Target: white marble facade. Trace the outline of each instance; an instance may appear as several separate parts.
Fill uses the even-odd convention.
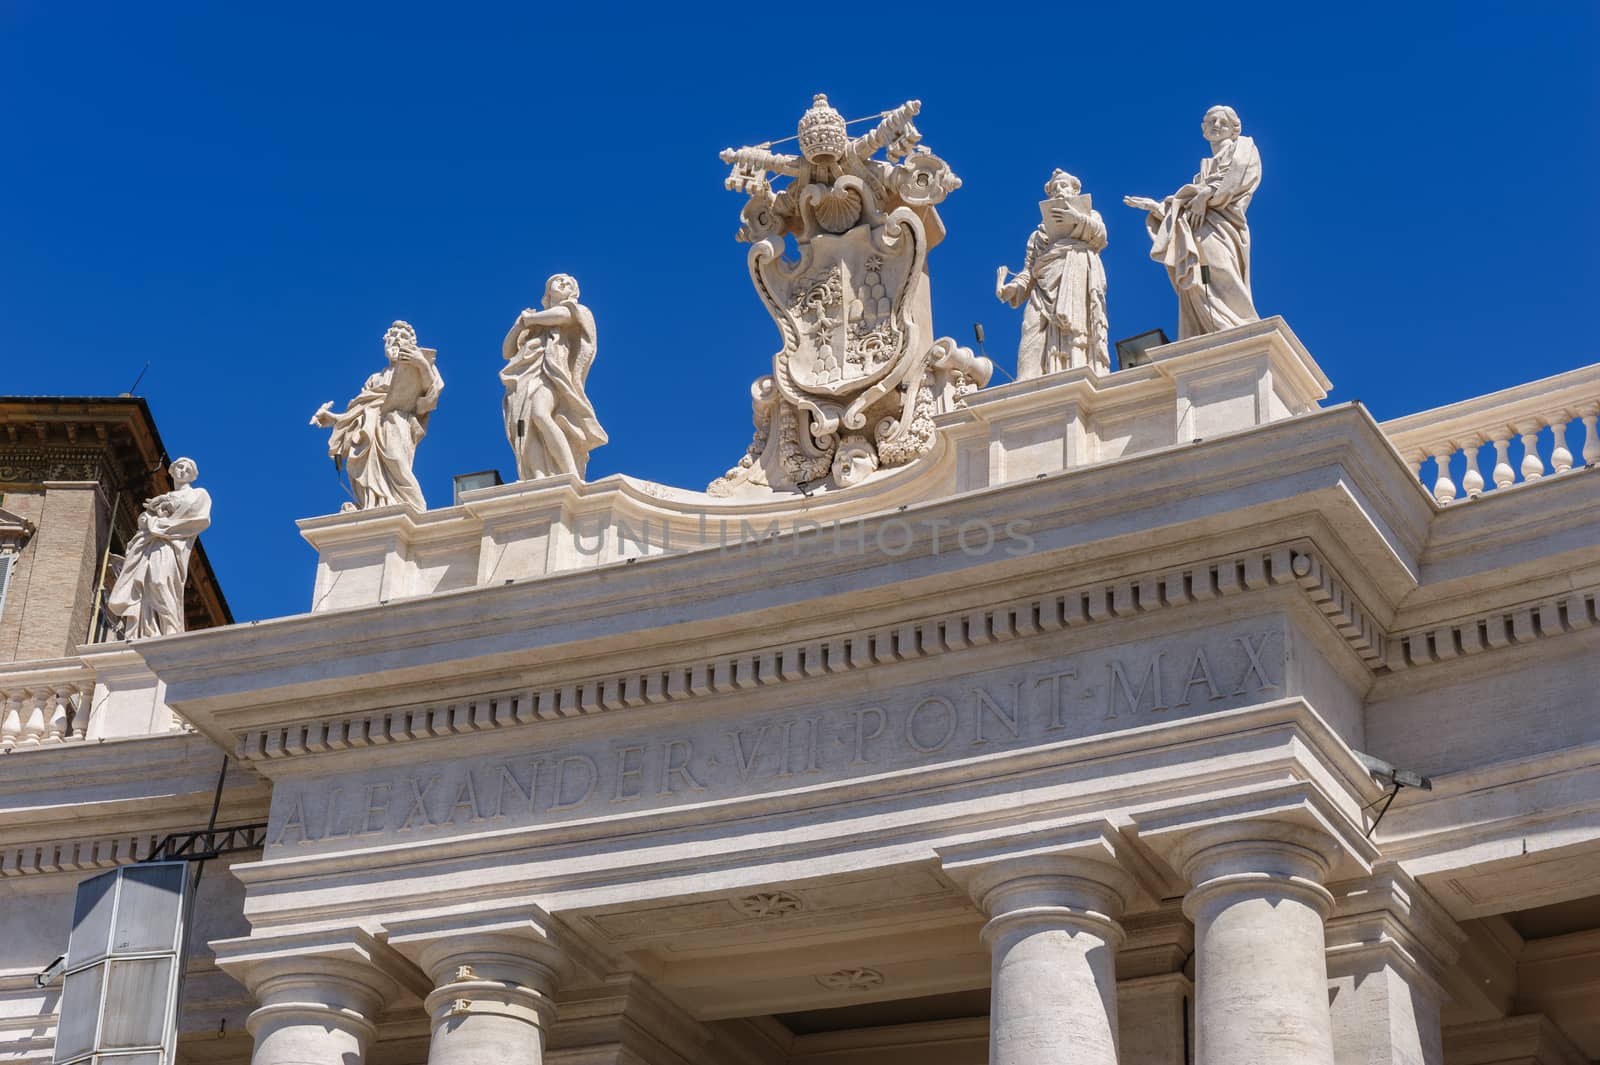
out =
[[[63,947],[77,880],[145,853],[159,833],[204,824],[222,752],[233,756],[221,823],[266,822],[267,845],[205,875],[179,1060],[266,1065],[590,1065],[931,1065],[1478,1065],[1599,1059],[1600,720],[1591,712],[1600,627],[1600,365],[1379,425],[1360,404],[1325,404],[1332,383],[1284,321],[1270,317],[1155,348],[1149,364],[1105,375],[1089,364],[970,392],[932,415],[927,449],[837,491],[697,493],[615,475],[589,484],[574,472],[469,492],[453,507],[381,506],[300,523],[319,558],[309,613],[156,639],[0,671],[0,1060],[49,1060],[59,993],[30,980]],[[1383,762],[1430,779],[1394,795]],[[63,699],[73,727],[50,732]]]

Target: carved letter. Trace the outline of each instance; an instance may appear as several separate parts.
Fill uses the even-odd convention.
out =
[[[594,791],[599,779],[598,766],[592,758],[586,755],[565,756],[558,762],[553,802],[549,809],[555,811],[571,809],[587,801]],[[567,772],[570,765],[580,766],[585,772],[585,782],[582,791],[575,798],[568,800],[562,798],[567,792]]]
[[[658,794],[665,795],[674,793],[674,777],[680,778],[693,790],[705,790],[705,786],[695,779],[689,769],[689,763],[693,756],[692,741],[674,738],[666,743],[663,759],[663,778]],[[682,751],[681,759],[675,757],[675,753]]]
[[[366,808],[363,815],[361,835],[369,835],[384,832],[391,799],[392,784],[384,783],[366,785]],[[383,793],[381,804],[377,801],[380,789]],[[379,819],[375,825],[373,820],[375,816]]]
[[[1218,700],[1224,698],[1223,693],[1219,691],[1212,677],[1204,648],[1200,647],[1196,652],[1189,676],[1182,693],[1182,698],[1175,705],[1181,707],[1190,705],[1189,693],[1195,685],[1204,684],[1208,689],[1210,700]]]
[[[806,745],[802,753],[803,763],[800,772],[810,773],[819,772],[819,724],[815,718],[802,721],[790,721],[783,723],[784,734],[779,778],[792,777],[793,752],[795,745],[793,734],[796,726],[805,724],[808,729]]]
[[[328,801],[323,839],[345,839],[353,837],[355,827],[353,821],[341,831],[334,827],[342,800],[342,788],[337,787],[332,790]]]
[[[1269,632],[1261,635],[1259,644],[1253,644],[1249,636],[1242,636],[1234,638],[1243,648],[1248,660],[1246,670],[1234,694],[1239,695],[1246,694],[1249,681],[1253,674],[1258,680],[1256,691],[1264,691],[1276,689],[1277,685],[1271,682],[1260,657],[1268,641],[1275,633]]]
[[[637,783],[642,781],[644,754],[646,748],[642,745],[622,747],[617,751],[618,763],[614,793],[612,803],[640,797],[642,793],[642,785]],[[630,766],[630,756],[638,757],[637,765]],[[635,790],[627,790],[630,782],[634,783]]]
[[[865,747],[867,742],[881,736],[885,728],[886,716],[880,707],[868,707],[854,711],[855,718],[853,733],[853,756],[850,765],[857,766],[869,764],[870,760],[866,756]],[[872,731],[868,733],[864,724],[868,714],[875,716],[876,720]]]
[[[756,732],[754,741],[747,755],[743,741],[744,731],[740,730],[727,733],[733,743],[740,780],[744,782],[749,780],[755,764],[758,759],[761,745],[770,729],[771,725],[762,725]]]
[[[918,753],[927,754],[938,752],[948,745],[955,735],[958,725],[958,713],[954,705],[942,697],[932,696],[924,699],[913,708],[908,716],[906,733],[908,742]],[[917,738],[916,729],[918,718],[922,711],[930,705],[942,708],[947,718],[947,726],[942,737],[932,744],[924,744]]]
[[[455,824],[457,812],[463,810],[467,812],[469,823],[485,820],[480,810],[471,771],[467,770],[465,774],[445,823]]]
[[[1152,711],[1163,711],[1167,709],[1162,696],[1161,665],[1163,654],[1157,653],[1135,693],[1131,682],[1121,663],[1113,660],[1110,665],[1111,682],[1108,686],[1108,707],[1107,720],[1117,718],[1115,703],[1119,689],[1127,700],[1132,710],[1137,712],[1148,688],[1152,689],[1153,698]]]
[[[971,745],[983,745],[989,742],[983,735],[984,716],[987,712],[1008,731],[1012,740],[1020,737],[1020,697],[1021,681],[1014,681],[1011,685],[1012,689],[1009,713],[1001,707],[982,688],[973,688],[972,693],[975,697],[976,735]]]
[[[421,817],[421,827],[435,827],[436,823],[430,818],[426,806],[428,792],[442,779],[438,774],[429,778],[426,784],[419,786],[416,778],[406,778],[411,790],[411,805],[404,819],[398,827],[402,831],[410,830],[414,819]]]
[[[296,795],[287,817],[281,826],[275,843],[279,845],[286,843],[290,830],[298,831],[299,836],[298,842],[303,843],[313,841],[307,831],[306,818],[302,796]]]
[[[533,769],[529,787],[525,792],[507,765],[502,764],[497,767],[497,786],[493,818],[505,817],[504,806],[508,786],[521,802],[528,803],[531,812],[534,791],[537,784],[538,769],[542,762],[536,759],[532,764]]]
[[[1062,730],[1068,726],[1064,718],[1065,707],[1062,699],[1061,681],[1065,679],[1076,679],[1078,675],[1076,669],[1070,669],[1038,678],[1034,682],[1035,687],[1047,683],[1051,683],[1051,724],[1046,728],[1050,731]]]

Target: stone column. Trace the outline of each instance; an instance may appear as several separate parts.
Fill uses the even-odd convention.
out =
[[[307,959],[300,968],[281,967],[279,971],[252,981],[252,989],[260,1005],[248,1018],[245,1026],[255,1041],[251,1065],[360,1065],[376,1036],[374,1022],[386,997],[380,983],[356,964],[328,959]]]
[[[1183,872],[1193,885],[1185,897],[1184,911],[1194,923],[1196,944],[1195,1065],[1334,1065],[1323,924],[1334,902],[1324,885],[1337,847],[1333,835],[1291,823],[1245,821],[1193,829],[1183,843]]]
[[[1118,919],[1133,889],[1133,881],[1116,865],[1110,839],[1096,830],[1092,839],[1055,846],[1044,840],[984,847],[979,855],[967,847],[942,851],[948,873],[963,884],[990,918],[981,934],[992,955],[989,1065],[1118,1065],[1118,1037],[1114,954],[1124,938]]]
[[[542,1065],[547,1028],[554,1016],[553,992],[560,959],[553,947],[521,935],[482,932],[464,934],[428,943],[418,951],[418,960],[436,986],[424,1003],[433,1025],[427,1065]]]

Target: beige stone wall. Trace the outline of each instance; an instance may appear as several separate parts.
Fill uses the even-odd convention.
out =
[[[4,602],[0,604],[0,662],[16,661],[27,586],[33,565],[34,543],[26,544],[13,563]],[[44,502],[43,489],[4,490],[0,504],[6,510],[38,526]]]
[[[0,662],[58,658],[71,653],[86,638],[99,560],[103,551],[108,509],[97,485],[91,482],[51,482],[41,491],[7,492],[6,508],[32,521],[38,528],[16,562],[0,622]]]

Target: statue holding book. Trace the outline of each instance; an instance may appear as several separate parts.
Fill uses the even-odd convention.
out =
[[[1107,278],[1099,254],[1107,245],[1105,224],[1076,177],[1057,168],[1044,187],[1048,198],[1040,202],[1041,222],[1028,241],[1023,269],[1008,279],[1009,269],[1003,265],[997,270],[996,297],[1014,307],[1025,307],[1018,357],[1018,380],[1086,366],[1101,374],[1110,372],[1106,302]]]

